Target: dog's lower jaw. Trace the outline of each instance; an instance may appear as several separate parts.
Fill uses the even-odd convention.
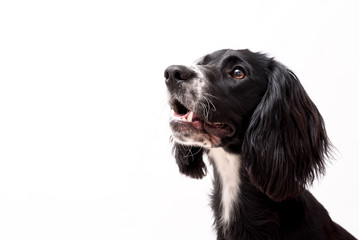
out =
[[[214,191],[219,191],[221,192],[216,194],[219,195],[221,199],[219,208],[221,208],[219,220],[217,224],[221,225],[224,230],[230,225],[233,214],[233,209],[238,207],[235,200],[239,199],[240,189],[240,177],[239,173],[240,169],[240,155],[228,153],[222,148],[211,148],[208,153],[209,159],[213,162],[214,166],[214,170],[217,177],[220,183],[220,187]]]
[[[203,131],[203,132],[196,131],[191,128],[189,128],[185,126],[180,126],[183,125],[179,122],[173,121],[170,122],[170,127],[172,131],[172,136],[176,142],[177,142],[184,145],[191,146],[196,146],[201,147],[206,149],[210,149],[221,145],[221,140],[220,138],[213,135],[207,133]]]
[[[174,140],[180,144],[188,146],[195,146],[200,147],[205,149],[209,149],[215,146],[220,144],[220,141],[216,139],[208,137],[200,136],[198,136],[193,139],[193,137],[189,137],[180,133],[172,133],[172,136]]]

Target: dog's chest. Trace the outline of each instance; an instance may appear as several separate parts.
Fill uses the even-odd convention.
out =
[[[227,153],[223,148],[214,148],[209,151],[208,155],[213,162],[215,166],[216,170],[219,175],[221,187],[221,203],[222,213],[221,220],[223,225],[229,224],[232,214],[235,202],[238,199],[240,182],[239,170],[240,166],[240,157],[241,156]]]

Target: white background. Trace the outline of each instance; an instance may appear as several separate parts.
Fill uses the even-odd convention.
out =
[[[168,121],[169,115],[163,73],[167,66],[173,64],[190,64],[204,54],[223,48],[246,48],[267,53],[286,65],[295,72],[326,120],[327,131],[337,149],[335,160],[328,164],[326,176],[315,183],[312,191],[328,210],[333,219],[359,238],[359,208],[358,109],[359,27],[358,4],[353,1],[196,1],[189,0],[176,1],[17,1],[0,1],[0,239],[179,239],[216,239],[212,229],[213,220],[208,197],[211,187],[211,175],[200,181],[181,176],[170,153]]]

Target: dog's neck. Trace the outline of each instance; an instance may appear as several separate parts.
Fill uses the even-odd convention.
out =
[[[220,216],[218,216],[220,220],[220,224],[225,226],[230,224],[233,213],[233,209],[237,207],[237,202],[239,198],[240,190],[240,155],[231,154],[227,152],[222,148],[213,148],[209,150],[208,155],[209,159],[213,162],[215,171],[215,176],[217,184],[215,184],[214,188],[215,194],[217,194],[216,198],[220,198],[220,206],[217,206],[219,212]]]
[[[212,206],[215,216],[215,222],[219,236],[224,236],[228,234],[237,234],[245,231],[245,225],[250,228],[254,228],[258,230],[257,235],[260,236],[265,235],[268,229],[275,231],[279,225],[278,220],[278,203],[274,202],[252,184],[249,179],[248,174],[245,169],[241,166],[241,156],[238,154],[233,154],[229,153],[222,148],[213,148],[208,151],[207,155],[214,166],[214,178],[213,187]],[[263,233],[259,232],[263,229]]]

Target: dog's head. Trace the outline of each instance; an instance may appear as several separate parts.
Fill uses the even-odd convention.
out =
[[[166,84],[168,88],[170,105],[173,111],[170,125],[174,142],[174,153],[181,172],[195,178],[202,178],[206,173],[206,167],[202,160],[202,154],[212,148],[223,147],[227,152],[241,154],[243,164],[251,179],[252,183],[273,199],[280,200],[294,196],[303,190],[307,182],[313,181],[315,175],[324,170],[324,157],[328,150],[329,145],[322,118],[317,109],[306,93],[296,76],[284,66],[266,55],[245,50],[220,50],[203,57],[193,66],[172,65],[165,70]]]

